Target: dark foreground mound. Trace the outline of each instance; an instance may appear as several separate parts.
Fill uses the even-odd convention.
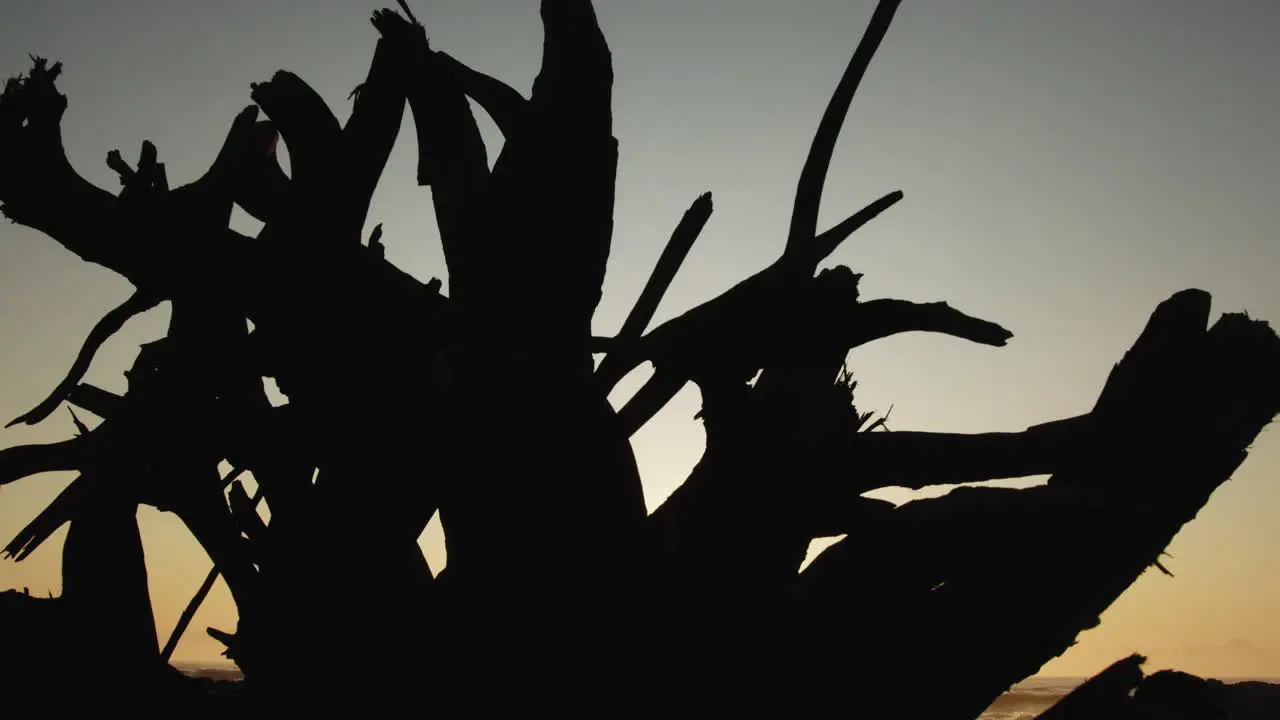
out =
[[[1203,678],[1180,671],[1164,670],[1145,676],[1141,668],[1145,657],[1133,655],[1114,664],[1082,685],[1041,716],[1040,720],[1271,720],[1280,717],[1280,684],[1252,681],[1230,683]]]
[[[166,718],[178,717],[189,720],[236,717],[240,683],[189,677],[167,664],[157,662],[142,668],[113,656],[114,647],[97,643],[113,629],[109,626],[87,627],[65,598],[41,598],[15,591],[0,591],[0,687],[4,687],[5,711],[16,716],[39,712],[41,718],[87,717]]]

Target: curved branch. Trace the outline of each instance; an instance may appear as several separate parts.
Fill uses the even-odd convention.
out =
[[[337,119],[319,94],[295,74],[280,70],[269,81],[251,85],[251,97],[274,123],[288,147],[293,181],[310,186],[324,182],[329,176],[328,170],[333,165],[332,152],[341,134],[341,127]]]
[[[265,150],[269,147],[260,144],[265,139],[256,131],[262,123],[258,120],[259,112],[257,106],[249,105],[242,109],[233,120],[224,142],[210,167],[203,176],[186,187],[196,187],[217,183],[236,174],[236,170],[242,165],[248,153]]]
[[[55,81],[61,69],[60,63],[49,67],[44,59],[37,58],[29,76],[9,81],[0,100],[0,149],[7,160],[0,169],[0,198],[3,214],[13,221],[46,234],[85,261],[102,265],[136,282],[141,273],[142,258],[128,242],[122,243],[116,238],[133,236],[119,212],[116,197],[84,179],[70,164],[63,145],[60,122],[67,105],[66,98],[56,90]]]
[[[249,154],[241,175],[233,190],[233,200],[252,217],[265,223],[276,217],[286,202],[292,183],[280,165],[276,150],[278,135],[273,124],[267,121],[259,121],[247,132],[246,147]]]
[[[269,123],[257,123],[258,107],[250,105],[237,114],[216,157],[206,172],[194,181],[170,191],[163,164],[156,162],[156,147],[148,141],[144,142],[137,172],[132,171],[115,150],[108,155],[108,164],[119,174],[124,185],[120,197],[127,207],[138,212],[149,212],[154,218],[173,227],[194,228],[199,232],[222,229],[229,224],[234,203],[239,198],[249,196],[251,204],[258,199],[252,196],[268,193],[283,174],[274,156],[275,134]],[[188,230],[184,234],[195,234]]]
[[[943,302],[921,303],[890,299],[881,299],[858,303],[842,313],[840,337],[843,345],[851,349],[875,340],[904,332],[919,331],[944,334],[982,344],[1003,347],[1012,336],[1011,332],[995,323],[966,315]]]
[[[507,330],[527,336],[556,337],[561,348],[580,347],[590,334],[590,321],[599,302],[612,238],[618,144],[612,133],[612,63],[609,49],[589,0],[546,0],[540,4],[544,35],[542,62],[529,99],[529,121],[508,137],[493,168],[485,206],[494,210],[485,212],[475,239],[479,254],[502,259],[489,264],[477,284],[481,285],[482,311]]]
[[[886,34],[901,0],[880,0],[868,25],[825,111],[815,135],[798,183],[786,248],[788,253],[800,250],[803,243],[811,243],[815,237],[820,203],[826,177],[840,130],[858,87],[875,53]]]
[[[256,252],[252,243],[225,229],[198,226],[175,210],[174,199],[199,198],[204,193],[182,187],[166,195],[158,205],[149,202],[122,204],[119,198],[81,178],[68,161],[62,141],[60,121],[67,102],[54,85],[56,74],[39,61],[29,77],[9,82],[0,103],[0,150],[8,160],[0,169],[0,200],[5,217],[45,234],[82,259],[118,273],[137,286],[162,297],[171,288],[217,287],[228,273],[227,266],[251,266],[247,256]],[[173,243],[172,238],[186,235],[219,242]]]
[[[413,115],[418,144],[418,184],[432,187],[432,198],[449,275],[452,298],[464,300],[473,295],[473,287],[484,261],[479,258],[470,232],[489,184],[489,169],[486,150],[469,104],[454,73],[444,72],[443,64],[431,50],[423,26],[407,21],[391,10],[374,12],[373,21],[384,42],[394,49],[410,77],[407,89],[408,102]]]
[[[518,133],[528,121],[529,103],[519,92],[502,81],[471,68],[445,52],[437,51],[436,56],[445,70],[456,77],[466,95],[475,101],[491,118],[505,137],[510,137]]]
[[[258,119],[258,107],[249,105],[237,115],[217,156],[207,172],[195,181],[174,190],[167,199],[172,214],[199,220],[200,224],[224,228],[229,222],[232,203],[238,204],[254,217],[265,222],[282,207],[291,182],[281,168],[276,153],[278,135],[272,122]]]
[[[6,427],[21,424],[34,425],[48,417],[72,392],[89,368],[93,358],[102,344],[122,328],[128,320],[155,307],[160,299],[137,290],[126,301],[105,315],[92,329],[67,374],[48,397],[31,410],[9,422]]]

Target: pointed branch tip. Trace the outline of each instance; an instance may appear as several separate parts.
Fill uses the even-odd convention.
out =
[[[422,26],[422,24],[416,17],[405,0],[397,0],[397,3],[405,14],[409,21],[416,26]]]

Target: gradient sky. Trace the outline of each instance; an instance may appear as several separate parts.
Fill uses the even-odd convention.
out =
[[[856,99],[831,168],[821,222],[832,224],[884,192],[901,187],[907,199],[848,241],[831,260],[864,273],[864,296],[948,301],[964,311],[1001,322],[1016,334],[1007,348],[995,349],[927,335],[897,336],[851,354],[860,409],[892,410],[892,428],[966,432],[1012,430],[1089,410],[1112,365],[1133,342],[1155,304],[1181,288],[1200,287],[1214,294],[1215,313],[1241,310],[1280,323],[1279,140],[1280,86],[1269,71],[1280,66],[1280,4],[1267,0],[1188,2],[1172,0],[906,0]],[[874,7],[872,0],[596,0],[615,63],[615,132],[621,143],[614,246],[596,332],[615,333],[683,210],[703,190],[714,191],[716,212],[659,310],[658,323],[714,295],[775,259],[783,245],[795,182],[817,121]],[[0,8],[0,72],[26,71],[28,51],[65,62],[61,88],[71,102],[63,124],[69,158],[85,177],[113,191],[119,186],[103,159],[115,147],[133,160],[143,139],[155,141],[174,185],[195,178],[210,164],[236,112],[249,103],[249,85],[284,67],[300,74],[345,118],[350,90],[364,77],[376,38],[366,16],[381,4],[350,0],[95,0],[6,0]],[[1280,523],[1280,437],[1265,431],[1244,466],[1170,546],[1172,577],[1145,574],[1047,674],[1084,676],[1135,650],[1151,656],[1150,668],[1173,667],[1216,676],[1280,676]],[[130,293],[127,282],[62,250],[52,239],[6,223],[0,227],[0,410],[6,421],[33,406],[61,379],[93,322]],[[415,0],[435,46],[527,92],[538,68],[542,39],[535,0]],[[388,258],[422,279],[445,273],[427,192],[414,186],[414,134],[403,130],[369,217],[385,225]],[[651,509],[684,479],[703,449],[696,391],[688,389],[633,439]],[[140,513],[159,631],[163,639],[210,564],[174,517],[144,508]],[[96,358],[88,379],[118,392],[139,344],[164,332],[166,306],[130,323]],[[51,473],[0,488],[0,540],[8,540],[70,480]],[[62,531],[26,562],[0,564],[0,586],[58,593]],[[220,647],[201,632],[206,625],[234,629],[234,607],[219,585],[177,651],[177,660],[215,659]],[[71,418],[62,410],[41,425],[0,432],[0,447],[69,437]],[[421,542],[434,567],[444,562],[438,525]]]

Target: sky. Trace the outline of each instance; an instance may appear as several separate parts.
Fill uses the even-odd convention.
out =
[[[992,348],[929,335],[895,336],[850,354],[860,410],[892,411],[890,428],[956,432],[1008,431],[1089,411],[1112,365],[1129,349],[1155,305],[1178,290],[1196,286],[1212,293],[1215,309],[1279,322],[1280,141],[1275,132],[1280,89],[1268,69],[1280,67],[1280,3],[1263,0],[1200,3],[1177,0],[905,0],[854,102],[832,162],[819,225],[831,225],[889,190],[902,189],[907,199],[856,234],[828,261],[862,272],[863,296],[948,301],[963,311],[999,322],[1015,334],[1007,348]],[[612,255],[594,331],[616,333],[682,212],[702,191],[713,191],[716,211],[659,309],[655,325],[713,296],[777,258],[784,242],[796,180],[816,124],[872,11],[872,0],[790,0],[786,3],[721,0],[596,0],[598,16],[614,53],[614,127],[621,151]],[[196,178],[208,167],[254,83],[283,68],[299,73],[345,118],[348,94],[365,76],[376,36],[366,17],[381,4],[352,0],[96,0],[6,0],[0,7],[0,73],[25,72],[28,52],[64,62],[60,87],[71,103],[62,124],[69,158],[85,178],[114,191],[119,185],[103,159],[115,147],[132,159],[145,138],[156,143],[173,185]],[[1149,669],[1171,667],[1218,677],[1280,677],[1280,522],[1280,437],[1265,430],[1244,465],[1170,545],[1172,578],[1149,571],[1062,657],[1042,668],[1045,675],[1087,676],[1135,650],[1150,656]],[[66,371],[93,323],[132,290],[124,279],[77,259],[46,236],[4,223],[0,235],[0,413],[14,418],[42,399]],[[412,5],[435,46],[527,93],[538,69],[542,39],[535,0],[416,0]],[[388,259],[421,279],[445,274],[428,193],[414,185],[416,146],[407,123],[373,201],[368,224],[384,223]],[[164,639],[209,568],[208,560],[174,517],[144,507],[139,512],[159,633]],[[696,389],[687,389],[633,439],[651,509],[684,480],[703,449]],[[139,344],[163,334],[168,310],[163,306],[133,321],[97,355],[87,380],[119,392]],[[0,540],[16,534],[71,478],[48,473],[0,488]],[[0,559],[0,587],[57,594],[62,531],[22,564]],[[212,661],[221,649],[202,628],[234,629],[234,606],[219,583],[176,652],[176,660]],[[65,439],[74,429],[62,410],[40,425],[0,430],[0,447]],[[434,569],[445,563],[440,527],[434,523],[420,542]],[[912,495],[896,489],[883,494],[899,502]]]

